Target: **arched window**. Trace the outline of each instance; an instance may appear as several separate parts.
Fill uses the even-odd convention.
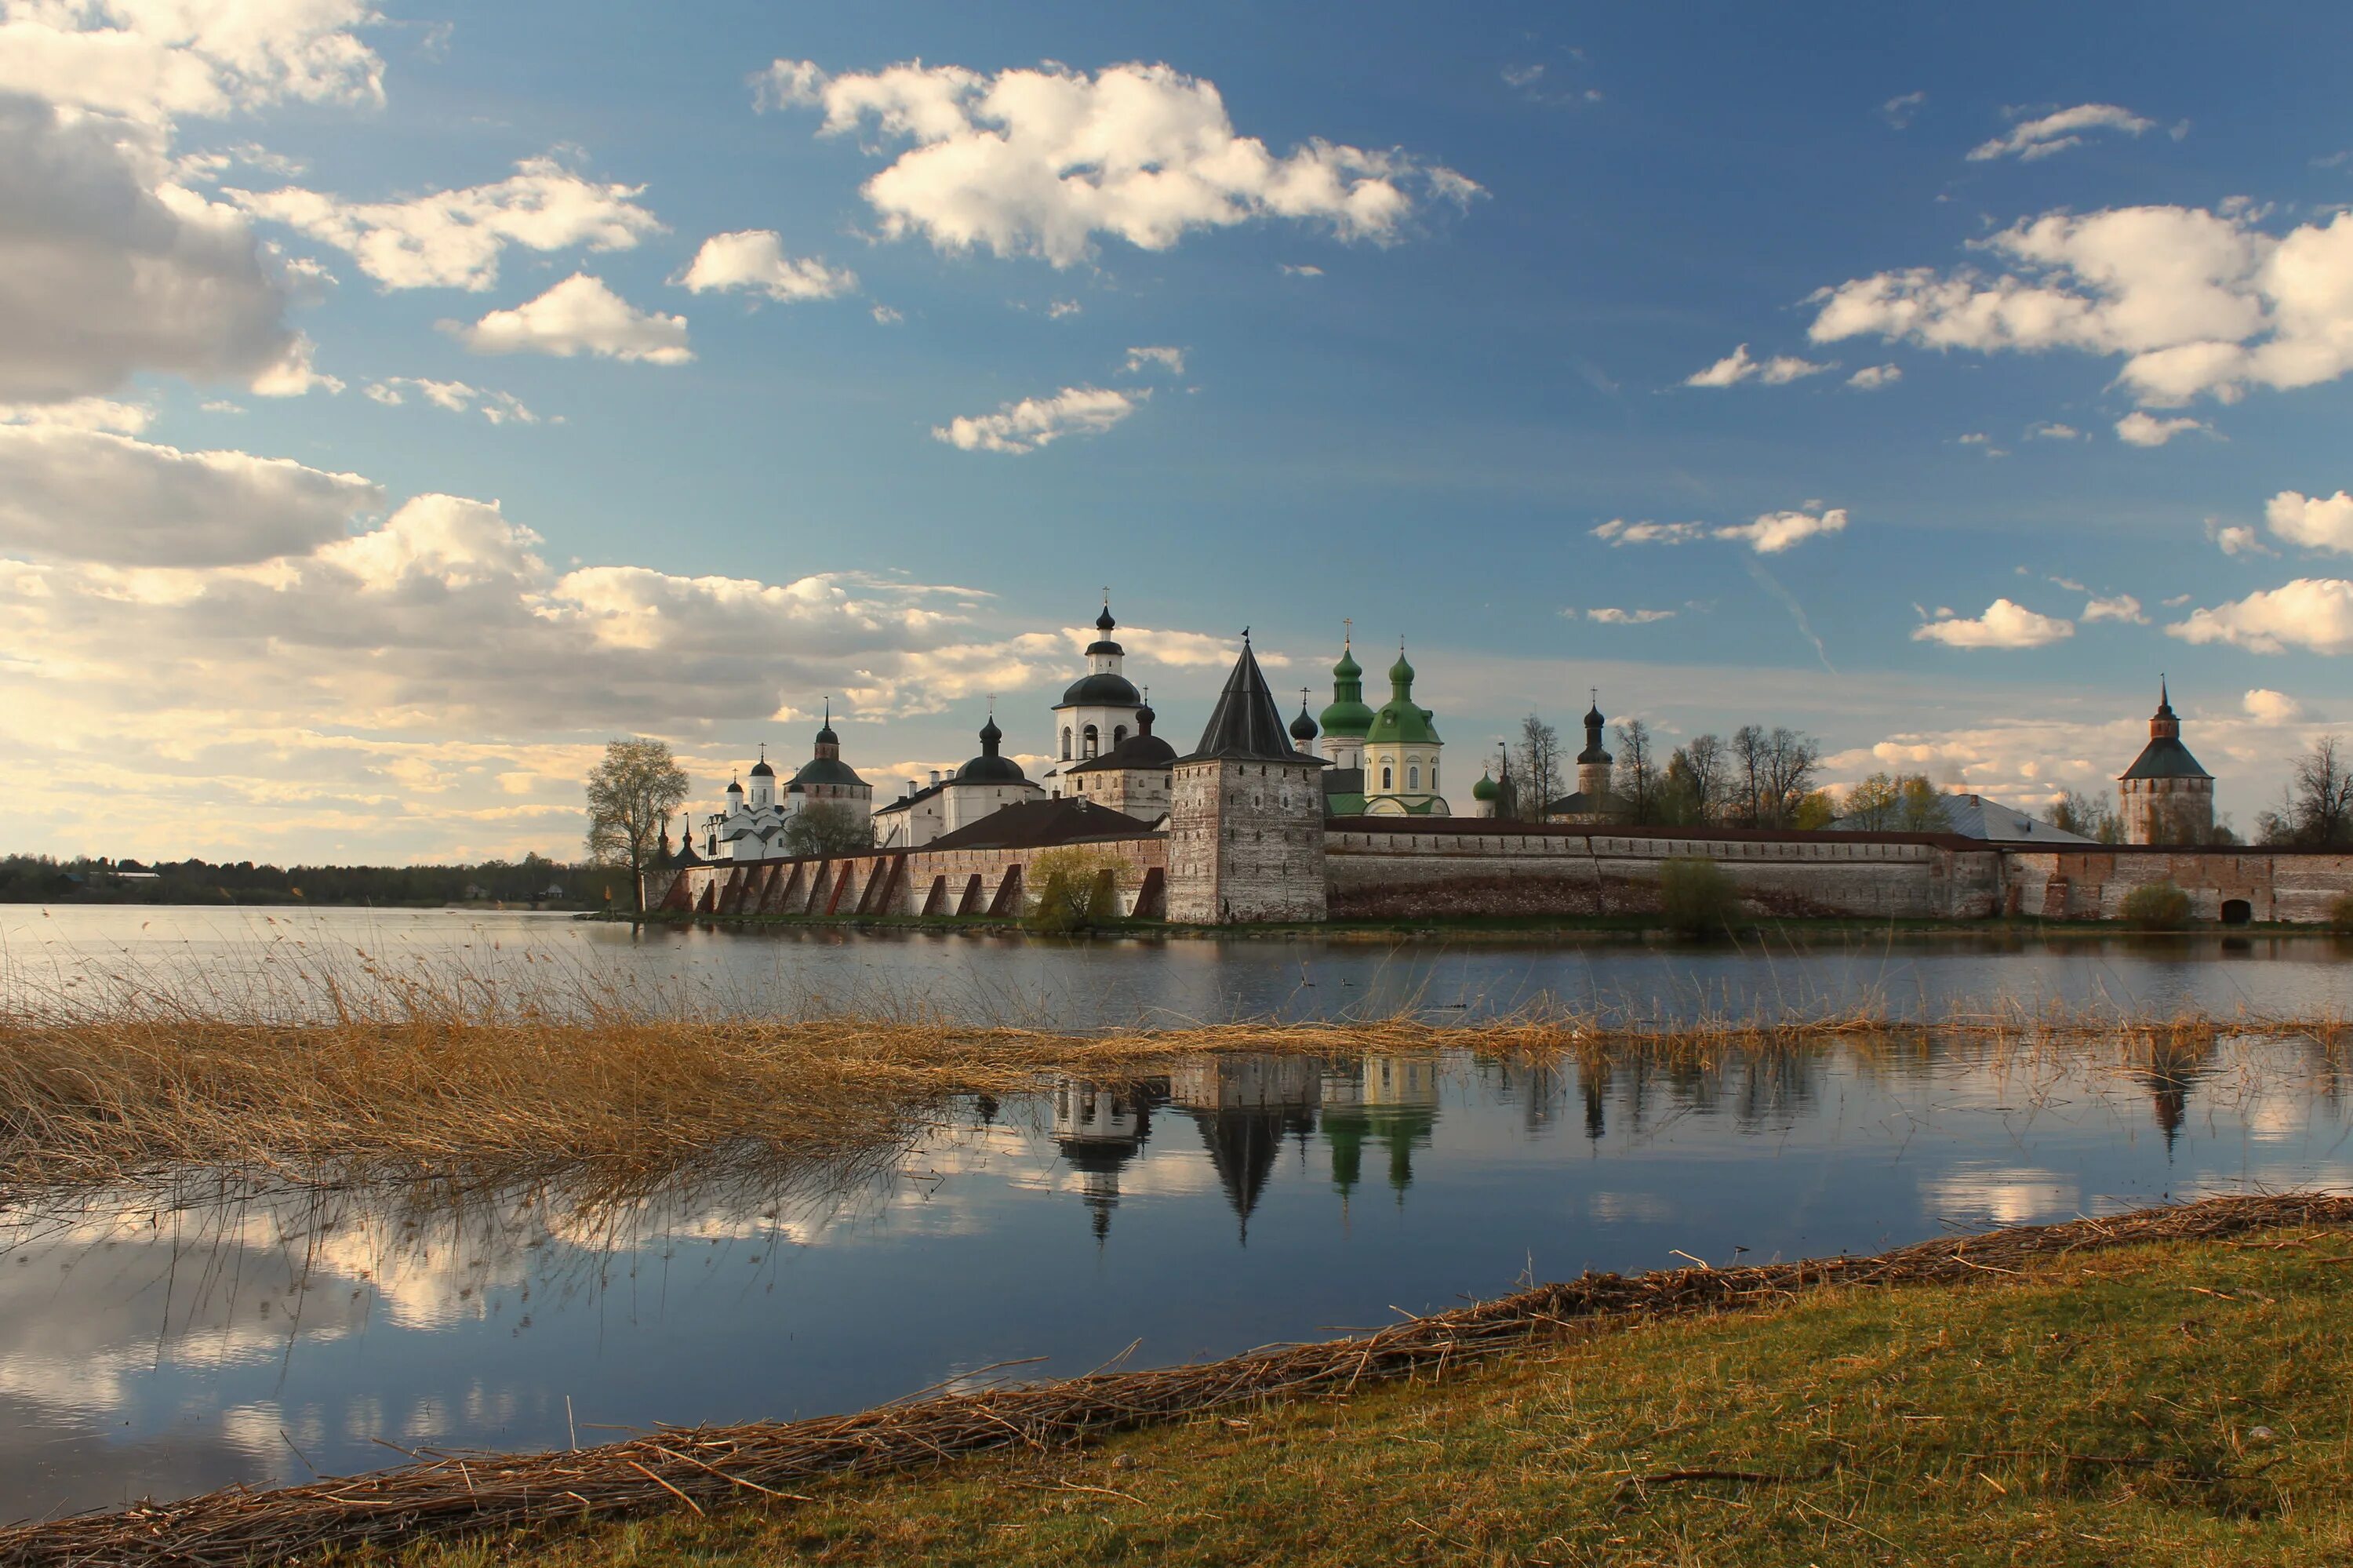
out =
[[[1418,765],[1409,768],[1409,789],[1415,790],[1419,790],[1420,787],[1420,770]]]
[[[1114,726],[1113,735],[1113,747],[1123,744],[1128,734],[1126,726]]]
[[[1060,759],[1069,761],[1071,758],[1072,731],[1070,726],[1066,726],[1061,729],[1060,750]]]
[[[1439,765],[1433,761],[1430,771],[1430,788],[1433,792],[1439,790]]]
[[[1090,725],[1084,727],[1082,734],[1084,758],[1092,758],[1097,755],[1099,739],[1097,726]]]
[[[1384,765],[1381,771],[1381,787],[1384,791],[1388,791],[1394,788],[1393,779],[1393,770],[1389,766]]]

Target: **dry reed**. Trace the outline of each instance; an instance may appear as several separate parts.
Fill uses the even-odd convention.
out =
[[[2002,1280],[2040,1260],[2139,1244],[2212,1242],[2263,1229],[2353,1225],[2353,1198],[2274,1195],[2225,1198],[2098,1219],[1940,1238],[1883,1254],[1724,1269],[1693,1268],[1636,1276],[1592,1275],[1347,1339],[1266,1349],[1219,1361],[917,1399],[849,1415],[727,1427],[672,1428],[597,1447],[537,1455],[429,1454],[401,1468],[273,1490],[234,1488],[176,1502],[0,1529],[0,1566],[177,1563],[202,1568],[370,1546],[403,1546],[431,1536],[542,1530],[662,1510],[807,1500],[794,1489],[825,1478],[890,1473],[993,1449],[1060,1446],[1128,1427],[1273,1400],[1343,1396],[1361,1384],[1466,1366],[1557,1337],[1661,1319],[1766,1309],[1830,1287],[1852,1289]]]
[[[1107,1082],[1152,1075],[1186,1057],[1227,1051],[1340,1057],[1469,1052],[1602,1066],[1627,1057],[1704,1067],[1736,1055],[1825,1048],[1905,1053],[1972,1041],[2030,1055],[2100,1040],[2139,1062],[2200,1059],[2233,1032],[2299,1035],[2337,1061],[2345,1037],[2338,1021],[2180,1018],[2155,1021],[2014,1007],[1954,1012],[1931,1023],[1892,1019],[1878,1008],[1778,1019],[1714,1019],[1669,1024],[1541,1003],[1496,1018],[1441,1024],[1410,1013],[1313,1022],[1255,1022],[1075,1034],[1007,1026],[966,1026],[917,1015],[766,1020],[574,994],[554,1007],[481,987],[378,986],[360,1006],[330,972],[309,996],[272,995],[268,1008],[193,1007],[185,1000],[113,996],[101,1005],[0,1012],[0,1192],[139,1180],[190,1165],[245,1171],[280,1181],[335,1183],[429,1176],[467,1182],[586,1171],[638,1181],[712,1160],[831,1160],[913,1136],[955,1095],[1022,1093],[1050,1072]]]

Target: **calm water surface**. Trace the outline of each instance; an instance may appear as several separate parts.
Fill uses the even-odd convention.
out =
[[[2353,1129],[2339,1069],[2306,1041],[2246,1034],[2200,1056],[2153,1062],[2116,1042],[2058,1054],[1853,1044],[1698,1072],[1627,1066],[1599,1076],[1475,1057],[1222,1058],[1136,1085],[1042,1080],[1032,1095],[950,1105],[901,1143],[836,1169],[739,1171],[620,1197],[546,1184],[456,1200],[430,1190],[241,1196],[193,1171],[170,1185],[0,1209],[0,1517],[26,1517],[396,1463],[399,1447],[543,1447],[653,1425],[797,1416],[860,1406],[951,1380],[1083,1372],[1127,1351],[1138,1365],[1208,1356],[1383,1321],[1589,1268],[1630,1269],[1880,1248],[1953,1227],[2056,1219],[2224,1190],[2353,1186]],[[288,929],[284,942],[555,956],[610,973],[691,975],[739,994],[837,999],[879,985],[1083,1020],[1333,1009],[1325,992],[1490,1006],[1537,992],[1810,1001],[1878,990],[1916,1001],[2025,988],[2050,996],[2304,1011],[2338,996],[2341,972],[2326,943],[2082,951],[1844,950],[1772,959],[1618,948],[1393,954],[1318,944],[1180,944],[1062,948],[955,940],[766,940],[669,931],[649,939],[542,917],[332,916]],[[69,983],[76,965],[251,965],[276,928],[112,910],[6,919],[14,982]]]
[[[1889,941],[1851,937],[1683,948],[1611,940],[1571,947],[1469,941],[1416,943],[1302,939],[1043,941],[960,933],[632,927],[532,913],[331,909],[287,914],[230,909],[0,906],[0,992],[93,991],[111,983],[235,995],[259,982],[309,998],[311,974],[329,968],[352,980],[369,963],[389,971],[462,972],[511,989],[642,988],[744,1011],[924,1008],[973,1019],[1083,1027],[1262,1016],[1331,1017],[1363,1010],[1501,1011],[1541,1000],[1621,1008],[1660,1017],[1824,1011],[1869,1002],[1910,1016],[2002,1001],[2167,1012],[2300,1014],[2353,1011],[2353,946],[2323,937],[2089,939],[2012,945],[1966,938]]]

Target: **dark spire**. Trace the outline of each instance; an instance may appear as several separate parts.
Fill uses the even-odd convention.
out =
[[[1196,751],[1185,760],[1224,758],[1289,762],[1312,761],[1294,748],[1244,630],[1242,650],[1224,686]]]

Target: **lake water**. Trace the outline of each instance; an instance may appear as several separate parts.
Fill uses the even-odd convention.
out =
[[[464,975],[511,993],[630,988],[747,1012],[930,1010],[965,1020],[1089,1027],[1268,1016],[1327,1017],[1400,1009],[1488,1013],[1546,1000],[1664,1018],[1815,1012],[1872,1003],[1897,1016],[1931,1016],[1997,1001],[2136,1012],[2313,1016],[2353,1008],[2353,945],[2326,937],[2076,938],[2050,943],[1964,937],[1878,939],[1854,935],[1678,948],[1611,938],[1565,946],[1462,939],[1414,943],[1305,939],[1050,941],[961,932],[645,927],[577,921],[567,916],[461,910],[315,911],[0,906],[0,997],[154,990],[237,996],[261,990],[315,1002],[320,971],[364,984],[364,970]]]
[[[1859,1042],[1685,1073],[1630,1065],[1601,1075],[1472,1057],[1218,1058],[1137,1085],[1041,1081],[1034,1094],[948,1106],[906,1141],[844,1169],[744,1171],[617,1198],[546,1185],[453,1201],[427,1190],[241,1196],[205,1179],[0,1210],[0,1518],[20,1518],[383,1466],[418,1447],[533,1448],[603,1440],[628,1427],[803,1415],[859,1407],[945,1382],[1182,1361],[1359,1327],[1507,1291],[1522,1278],[1877,1249],[1958,1226],[2062,1219],[2225,1190],[2353,1186],[2353,1121],[2340,1069],[2308,1041],[2251,1033],[2197,1057],[2151,1062],[2118,1042],[2030,1054]],[[1383,952],[1309,942],[1031,947],[964,938],[816,939],[615,929],[526,916],[335,915],[280,930],[207,915],[159,932],[153,911],[7,911],[5,956],[20,983],[70,984],[77,966],[255,965],[259,943],[313,965],[337,942],[589,966],[597,973],[688,976],[736,995],[839,1000],[868,985],[970,1006],[1045,1008],[1070,1022],[1333,1010],[1327,995],[1491,1007],[1535,993],[1662,998],[1662,1006],[1813,1004],[1873,989],[1895,1001],[1997,993],[2301,1012],[2330,1005],[2343,975],[2328,943],[2012,951],[1858,948],[1771,959],[1627,948]]]

